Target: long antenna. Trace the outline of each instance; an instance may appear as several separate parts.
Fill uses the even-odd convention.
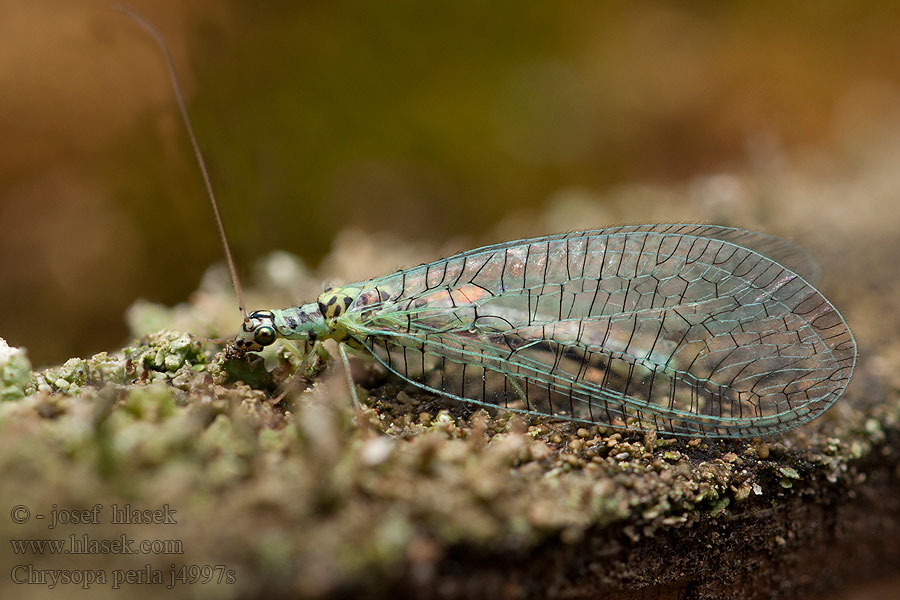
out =
[[[182,117],[202,175],[211,204],[221,242],[225,255],[238,302],[239,308],[245,323],[249,321],[244,302],[242,290],[232,256],[206,165],[189,118],[185,101],[177,75],[172,56],[164,37],[145,17],[127,5],[117,4],[113,8],[131,18],[148,33],[152,36],[160,48],[164,56],[179,109]]]

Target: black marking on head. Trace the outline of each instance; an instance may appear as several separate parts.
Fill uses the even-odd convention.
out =
[[[346,296],[345,296],[343,300],[345,309],[349,308],[353,301],[353,299],[348,295]]]
[[[337,296],[335,295],[334,295],[329,298],[329,299],[326,304],[326,306],[331,306],[335,304],[337,300]]]
[[[342,313],[343,307],[340,305],[335,305],[332,310],[332,316],[336,318],[337,317]]]

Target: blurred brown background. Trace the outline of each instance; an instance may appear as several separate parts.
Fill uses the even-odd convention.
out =
[[[780,2],[733,3],[457,2],[441,5],[411,1],[310,6],[303,2],[173,1],[133,2],[169,39],[236,256],[244,267],[271,249],[291,250],[315,265],[345,228],[394,233],[399,239],[496,241],[496,231],[517,235],[531,216],[553,208],[561,190],[577,190],[600,205],[630,181],[673,189],[671,219],[695,219],[767,229],[808,245],[823,261],[839,300],[866,291],[876,300],[855,305],[874,318],[890,304],[878,303],[879,284],[896,290],[897,227],[900,157],[900,5],[825,1],[788,6]],[[171,304],[187,297],[209,264],[222,258],[199,175],[177,114],[161,56],[146,34],[102,0],[1,1],[0,9],[0,337],[27,347],[36,365],[117,347],[126,340],[123,310],[139,296]],[[685,212],[674,207],[695,181],[752,181],[751,195],[765,200],[732,210],[727,203]],[[668,208],[627,203],[608,213],[616,222],[664,221]],[[838,282],[842,273],[863,272],[862,289]],[[572,229],[617,223],[578,222]],[[715,179],[716,173],[738,173],[738,179]]]

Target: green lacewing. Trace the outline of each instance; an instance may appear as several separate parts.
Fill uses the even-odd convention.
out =
[[[759,437],[787,431],[820,415],[842,394],[852,374],[857,354],[855,339],[840,313],[810,282],[817,268],[804,251],[780,238],[730,227],[679,224],[630,226],[540,237],[484,247],[359,283],[325,291],[313,304],[251,313],[227,353],[234,357],[262,349],[279,338],[314,341],[330,338],[369,355],[391,373],[424,390],[469,403],[587,423],[704,437]]]
[[[191,126],[170,53],[162,36],[146,19],[128,7],[118,6],[154,37],[166,59],[176,98],[205,182],[244,321],[225,353],[233,359],[257,351],[281,338],[318,342],[330,338],[370,356],[389,372],[424,390],[468,403],[586,423],[698,437],[757,437],[781,433],[816,418],[840,397],[853,374],[858,348],[849,328],[837,309],[814,287],[817,266],[801,248],[770,235],[714,225],[638,225],[546,236],[483,247],[374,279],[324,291],[314,303],[278,310],[262,310],[247,314],[208,173]]]

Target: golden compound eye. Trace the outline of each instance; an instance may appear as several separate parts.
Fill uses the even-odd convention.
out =
[[[254,341],[261,346],[266,346],[271,344],[275,341],[276,333],[273,327],[267,326],[263,326],[258,328],[254,336]]]

